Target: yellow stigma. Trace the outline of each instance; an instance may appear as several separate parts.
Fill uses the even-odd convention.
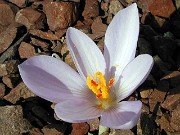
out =
[[[104,76],[101,72],[96,72],[93,77],[93,78],[92,80],[89,74],[87,77],[87,84],[90,90],[92,90],[92,91],[96,96],[97,98],[106,99],[109,97],[109,93],[108,93],[110,89],[114,82],[114,79],[110,79],[108,84],[107,85],[106,80]]]

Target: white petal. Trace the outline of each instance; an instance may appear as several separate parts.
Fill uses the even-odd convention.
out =
[[[127,97],[134,92],[136,88],[144,82],[149,74],[153,66],[153,60],[152,56],[151,56],[147,54],[143,54],[138,56],[131,62],[127,65],[123,71],[121,76],[116,84],[115,89],[117,90],[118,100],[120,101],[125,98]]]
[[[66,35],[66,41],[69,49],[71,53],[72,57],[79,72],[85,79],[87,76],[87,74],[91,74],[89,75],[93,76],[95,72],[99,71],[103,73],[105,72],[105,67],[106,67],[104,58],[101,52],[97,46],[87,35],[80,31],[74,28],[68,28]]]
[[[63,120],[69,122],[75,122],[84,121],[92,119],[99,117],[102,113],[102,109],[101,111],[95,104],[91,103],[91,101],[77,99],[73,99],[71,100],[67,100],[63,102],[59,103],[55,106],[55,112],[58,117]]]
[[[49,56],[36,56],[29,59],[22,63],[19,67],[20,74],[24,82],[31,91],[32,91],[39,96],[43,98],[52,102],[56,102],[57,103],[66,99],[71,99],[73,95],[80,96],[86,95],[87,98],[87,95],[88,91],[84,81],[77,72],[76,72],[69,66],[60,60]]]
[[[138,120],[140,116],[142,104],[140,101],[122,101],[124,102],[120,102],[118,106],[113,108],[111,108],[106,112],[103,113],[101,119],[100,123],[101,125],[116,129],[130,129],[134,127],[137,123]]]
[[[112,72],[109,76],[113,77],[114,76],[114,72],[116,69],[115,76],[119,76],[124,68],[130,61],[134,59],[136,50],[138,37],[139,31],[139,19],[137,6],[135,3],[130,6],[120,11],[116,14],[108,27],[108,28],[105,35],[105,42],[104,53],[106,64],[110,72],[111,71]]]

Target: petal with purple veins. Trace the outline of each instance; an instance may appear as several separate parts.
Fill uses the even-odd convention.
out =
[[[108,27],[105,36],[105,38],[104,55],[107,67],[109,69],[110,73],[111,74],[107,76],[113,77],[119,77],[121,74],[126,65],[132,60],[134,59],[136,50],[138,37],[139,31],[139,18],[137,6],[135,3],[130,6],[120,11],[116,14]],[[117,80],[116,78],[114,79]]]
[[[56,104],[55,108],[55,112],[58,117],[63,120],[69,122],[74,122],[78,123],[80,121],[84,121],[92,119],[99,117],[102,113],[102,110],[98,108],[99,107],[95,105],[92,99],[92,103],[91,100],[71,99],[73,100],[66,100],[63,102]]]
[[[101,118],[100,123],[103,126],[105,126],[116,129],[125,129],[123,130],[131,129],[136,125],[141,113],[141,109],[142,105],[141,101],[123,101],[119,103],[118,102],[118,106],[111,108],[107,111],[103,113]]]
[[[120,76],[118,81],[115,86],[116,91],[115,91],[118,97],[119,102],[120,101],[132,94],[136,89],[137,88],[145,81],[149,74],[153,66],[153,60],[152,56],[151,56],[147,54],[144,54],[137,56],[134,60],[127,65],[123,71],[121,76]]]
[[[85,78],[86,78],[89,73],[92,76],[97,72],[99,71],[103,73],[105,72],[106,65],[105,62],[103,55],[100,50],[97,46],[92,39],[90,39],[87,35],[80,31],[74,28],[68,28],[66,35],[66,41],[69,49],[71,53],[73,59],[75,63],[77,69],[81,75]]]
[[[85,81],[81,78],[79,74],[69,66],[60,60],[49,56],[35,56],[31,58],[30,58],[21,64],[19,67],[20,74],[24,82],[29,89],[36,94],[41,97],[52,102],[53,102],[57,103],[66,99],[71,99],[73,95],[74,96],[83,97],[87,98],[88,97],[88,93],[91,93],[87,90],[87,86],[85,85]]]

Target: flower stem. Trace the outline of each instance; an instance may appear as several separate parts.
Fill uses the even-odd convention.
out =
[[[107,131],[108,133],[109,129],[108,127],[99,125],[99,131],[98,135],[100,135],[105,132]]]

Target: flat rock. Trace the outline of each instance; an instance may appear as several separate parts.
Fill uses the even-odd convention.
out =
[[[107,25],[106,25],[102,23],[102,19],[100,17],[96,17],[98,18],[95,18],[91,26],[92,32],[92,33],[105,32],[107,28]]]
[[[36,45],[34,46],[38,46],[42,48],[48,48],[49,46],[49,44],[48,43],[38,39],[31,37],[31,44]]]
[[[151,2],[148,8],[149,8],[150,12],[154,15],[160,16],[162,17],[169,18],[172,13],[176,10],[172,0],[151,0]]]
[[[59,39],[56,35],[51,32],[50,31],[46,32],[39,30],[35,29],[31,29],[30,31],[29,29],[29,33],[35,36],[39,37],[43,39],[52,40],[58,40]]]
[[[12,26],[8,26],[7,29],[6,29],[2,32],[0,34],[0,54],[6,50],[11,44],[15,38],[16,37],[17,29],[16,27]]]
[[[55,124],[52,124],[48,125],[44,127],[43,127],[42,131],[44,134],[45,135],[62,135],[66,134],[64,133],[66,129],[66,126],[65,125]]]
[[[32,128],[30,131],[29,135],[43,135],[43,133],[39,130],[41,129],[36,128]]]
[[[174,132],[173,128],[172,128],[168,119],[169,118],[165,118],[167,117],[163,115],[162,117],[161,115],[161,118],[157,120],[156,119],[156,123],[160,126],[161,130],[169,131],[170,132]]]
[[[30,91],[22,81],[21,83],[20,83],[14,88],[10,91],[10,93],[5,96],[4,95],[4,99],[14,104],[21,99],[21,98],[26,99],[30,97],[35,97],[35,94]]]
[[[161,102],[161,107],[162,107],[170,111],[172,111],[177,107],[180,102],[180,96],[179,89],[180,91],[180,86],[177,87],[173,89],[170,89],[164,102],[162,104]]]
[[[55,34],[59,39],[64,36],[67,30],[68,29],[60,29],[56,31]]]
[[[31,44],[23,42],[22,41],[18,49],[18,50],[20,57],[20,58],[24,59],[22,58],[29,58],[35,55],[36,53],[35,49]]]
[[[0,133],[3,135],[19,135],[23,133],[27,133],[30,130],[31,126],[28,122],[27,120],[23,119],[23,114],[22,107],[19,105],[15,105],[17,106],[0,106],[0,120],[1,118],[0,125]]]
[[[7,0],[10,2],[16,5],[21,8],[25,7],[28,2],[28,0]]]
[[[149,103],[152,103],[163,102],[166,95],[166,92],[162,90],[158,89],[160,90],[157,89],[154,89],[154,92],[153,90],[149,97]],[[158,95],[158,96],[157,97],[157,95]]]
[[[87,134],[87,133],[89,129],[89,127],[87,123],[73,123],[72,126],[72,131],[70,135],[82,135]]]
[[[7,26],[14,22],[15,15],[14,14],[11,8],[8,4],[2,3],[0,3],[0,25],[4,25]]]
[[[130,130],[123,130],[115,129],[111,129],[110,134],[108,135],[136,135]]]
[[[43,18],[41,13],[32,8],[26,7],[28,8],[24,8],[18,11],[15,17],[15,20],[16,22],[26,26],[27,29],[35,29],[33,28],[39,29],[44,27],[42,23],[40,22],[42,22],[42,18]]]
[[[180,104],[178,104],[178,106],[173,110],[171,119],[170,122],[171,120],[170,124],[173,129],[178,132],[180,132]]]
[[[151,94],[153,91],[153,89],[151,88],[141,88],[140,90],[140,94],[141,98],[148,98]]]
[[[92,18],[94,18],[98,16],[99,14],[99,8],[98,1],[96,0],[86,0],[84,10],[82,14],[85,20]]]
[[[72,3],[68,2],[46,2],[48,3],[44,4],[43,9],[45,13],[47,18],[47,22],[50,30],[55,31],[59,29],[64,29],[70,26],[71,26],[71,25],[76,19],[76,12],[75,14],[76,10],[75,7]]]
[[[6,61],[2,64],[0,64],[0,76],[8,75],[9,74],[16,73],[18,70],[17,65],[18,67],[19,61],[17,60],[8,60],[10,61]]]
[[[159,1],[155,0],[139,0],[138,3],[138,7],[140,7],[144,13],[150,12],[154,15],[166,18],[169,18],[172,13],[176,10],[172,0],[157,0]]]

